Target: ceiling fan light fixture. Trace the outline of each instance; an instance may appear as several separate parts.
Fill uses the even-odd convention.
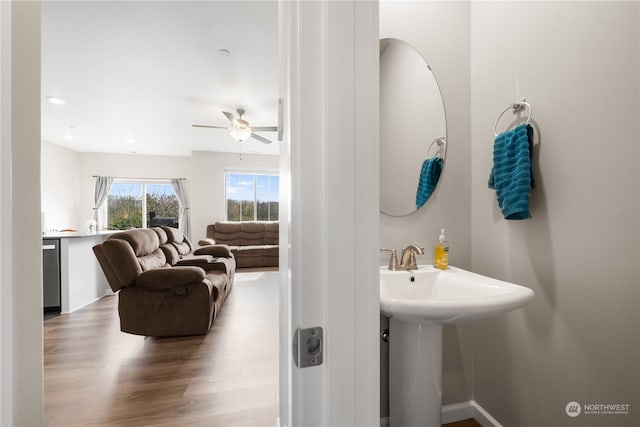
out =
[[[237,142],[242,142],[246,140],[251,137],[252,132],[250,128],[241,124],[229,128],[229,133]]]
[[[243,142],[250,138],[252,138],[265,144],[271,144],[271,141],[255,133],[255,131],[268,131],[272,132],[278,129],[276,126],[262,127],[252,128],[248,121],[242,119],[245,109],[237,108],[238,117],[235,117],[232,113],[225,111],[221,111],[224,116],[229,120],[231,126],[227,127],[208,125],[203,125],[193,124],[192,127],[226,129],[231,137],[238,142]]]

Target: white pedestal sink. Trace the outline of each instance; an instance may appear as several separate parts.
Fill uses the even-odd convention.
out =
[[[389,343],[390,427],[441,427],[442,325],[483,318],[516,309],[528,303],[534,296],[533,290],[515,284],[494,279],[454,267],[441,271],[430,265],[421,265],[418,270],[406,271],[391,271],[381,267],[380,278],[380,292],[381,312],[390,318]]]

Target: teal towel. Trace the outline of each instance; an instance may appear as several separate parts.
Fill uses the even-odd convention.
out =
[[[493,167],[490,174],[488,187],[496,190],[498,203],[505,219],[523,219],[532,218],[529,209],[529,191],[535,184],[532,168],[533,128],[528,124],[524,124],[500,134],[495,139],[493,154]]]
[[[416,196],[416,207],[419,208],[423,206],[429,198],[433,192],[439,179],[443,164],[443,160],[439,157],[432,157],[434,158],[427,159],[423,162],[420,174]]]

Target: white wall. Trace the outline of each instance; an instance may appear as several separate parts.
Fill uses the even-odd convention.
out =
[[[11,316],[3,317],[2,334],[3,365],[3,390],[2,402],[3,408],[3,425],[6,418],[11,421],[6,425],[21,426],[40,426],[44,423],[43,382],[42,285],[40,214],[41,210],[40,191],[40,1],[27,2],[11,2],[11,59],[4,55],[9,52],[2,48],[2,63],[11,65],[11,119],[10,140],[3,134],[2,148],[3,160],[11,158],[11,189],[2,188],[3,205],[8,202],[11,207],[11,279],[7,282],[3,280],[2,288],[11,287],[10,298]],[[10,366],[11,376],[4,376],[4,368]],[[5,348],[11,350],[10,360],[6,360]],[[11,405],[10,414],[4,406],[6,401]],[[3,92],[3,107],[7,98]],[[7,306],[3,300],[3,315]],[[11,151],[7,150],[7,144],[11,145]],[[5,388],[6,380],[10,386]],[[3,211],[3,220],[7,219]],[[8,295],[3,291],[3,298]]]
[[[187,178],[184,187],[191,205],[192,235],[194,242],[205,237],[207,225],[213,222],[224,220],[225,206],[224,174],[225,168],[256,170],[279,170],[279,156],[267,155],[243,154],[241,159],[239,154],[208,152],[193,152],[191,157],[135,155],[128,154],[81,153],[47,142],[43,142],[42,165],[42,197],[43,209],[46,213],[47,228],[75,228],[83,232],[87,221],[92,218],[93,210],[95,175],[103,175],[128,178]]]
[[[448,146],[447,161],[437,189],[421,210],[407,217],[397,218],[380,215],[380,243],[382,247],[394,247],[399,249],[409,244],[417,244],[426,247],[426,255],[417,260],[423,263],[432,263],[434,247],[441,227],[447,228],[447,236],[451,246],[450,263],[463,268],[471,268],[470,169],[470,118],[469,114],[470,92],[470,7],[468,2],[440,2],[382,1],[380,5],[380,38],[398,38],[406,41],[415,47],[430,65],[439,83],[444,102],[447,125]],[[470,339],[464,339],[468,334],[468,326],[445,327],[444,336],[443,380],[443,404],[463,402],[471,399],[471,362]],[[386,416],[386,356],[386,345],[383,345],[381,383],[381,408],[382,416]],[[380,256],[380,265],[387,265],[389,260],[388,253]],[[386,167],[382,158],[380,168]]]
[[[206,237],[206,226],[217,221],[225,221],[225,189],[224,174],[225,168],[229,168],[253,170],[279,170],[279,157],[272,155],[243,154],[241,159],[239,154],[194,151],[191,157],[191,191],[196,196],[191,199],[192,238],[195,244],[200,238]]]
[[[472,270],[527,286],[536,291],[536,299],[521,310],[473,325],[473,397],[502,424],[520,426],[621,426],[640,425],[639,317],[639,153],[639,2],[473,2],[471,7],[472,217]],[[499,113],[520,95],[531,103],[537,144],[533,157],[537,185],[530,196],[533,219],[523,221],[504,221],[496,205],[495,192],[486,187],[491,164],[494,121]],[[631,415],[581,415],[574,420],[565,414],[565,405],[572,400],[582,403],[631,403]],[[509,125],[508,115],[501,123],[502,130]]]
[[[191,181],[190,158],[186,156],[156,156],[128,154],[81,153],[79,174],[80,188],[80,202],[78,209],[82,230],[86,227],[86,222],[93,217],[95,175],[113,176],[115,178],[160,178],[164,179],[177,178],[184,178],[188,180],[183,184],[189,201],[191,197]]]
[[[188,178],[184,185],[188,197],[190,197],[190,158],[175,156],[156,156],[125,154],[87,153],[79,152],[42,140],[42,209],[45,214],[45,229],[74,228],[81,232],[86,231],[86,222],[93,218],[95,175],[102,175],[125,178],[157,178],[161,179],[178,178]]]
[[[79,175],[81,163],[81,153],[47,141],[43,140],[41,156],[41,191],[42,211],[44,215],[44,231],[54,229],[58,230],[68,228],[76,229],[80,231],[85,231],[87,219],[81,218],[79,210],[81,195],[81,183]]]

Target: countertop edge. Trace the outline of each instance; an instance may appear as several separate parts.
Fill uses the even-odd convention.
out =
[[[71,232],[49,233],[43,234],[42,237],[44,239],[52,239],[71,238],[75,238],[96,237],[105,236],[105,237],[118,232],[119,231],[102,231],[104,232],[89,233]]]

